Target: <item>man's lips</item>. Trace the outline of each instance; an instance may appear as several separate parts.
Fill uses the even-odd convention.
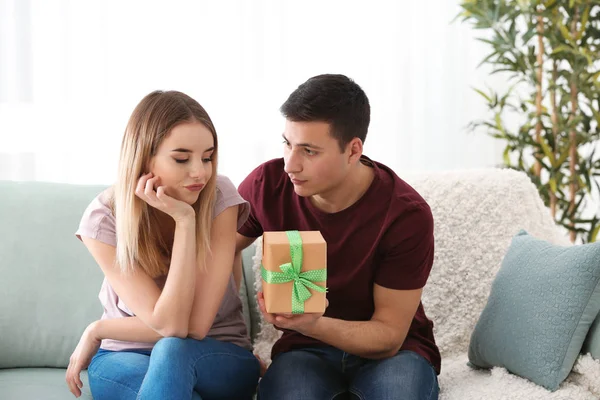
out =
[[[305,180],[302,180],[294,178],[290,178],[292,183],[296,185],[300,185],[308,181]]]

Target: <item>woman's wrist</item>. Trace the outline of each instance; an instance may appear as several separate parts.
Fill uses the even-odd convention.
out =
[[[176,226],[189,226],[187,225],[195,226],[196,218],[195,212],[194,212],[192,208],[192,211],[183,215],[179,216],[173,218],[176,224]]]
[[[88,325],[88,326],[85,331],[85,335],[86,333],[92,340],[99,341],[104,340],[101,336],[101,324],[102,320],[97,320]]]

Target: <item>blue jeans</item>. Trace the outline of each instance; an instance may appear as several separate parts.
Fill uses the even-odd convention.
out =
[[[250,400],[255,392],[259,377],[260,367],[258,360],[250,351],[234,344],[209,338],[201,340],[167,337],[157,342],[152,351],[112,351],[100,349],[93,358],[88,369],[90,387],[94,400],[144,399],[205,400],[230,399]]]
[[[393,357],[380,360],[371,360],[348,354],[333,347],[295,349],[278,355],[259,384],[259,400],[339,400],[343,399],[378,400],[393,400],[397,399],[416,400],[438,400],[439,389],[436,372],[430,363],[423,357],[412,351],[401,351]]]

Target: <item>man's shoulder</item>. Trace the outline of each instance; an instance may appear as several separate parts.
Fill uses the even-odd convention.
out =
[[[243,184],[248,181],[265,181],[272,182],[274,178],[281,178],[285,176],[284,169],[284,163],[282,158],[278,158],[267,161],[261,164],[257,167],[246,177],[242,183]]]
[[[247,200],[252,202],[262,195],[262,193],[277,193],[276,189],[281,187],[281,185],[285,184],[286,176],[284,169],[284,163],[282,158],[278,158],[267,161],[255,168],[242,182],[238,188],[239,193]]]
[[[426,219],[431,215],[431,211],[427,202],[417,190],[399,176],[390,168],[379,162],[374,162],[378,171],[378,177],[380,181],[381,188],[380,193],[386,193],[386,204],[390,213],[389,217],[396,219],[408,213],[415,213],[421,215]]]
[[[418,199],[424,202],[426,202],[416,189],[403,179],[393,170],[381,162],[371,161],[377,170],[377,175],[380,180],[383,187],[386,188],[392,197],[397,197],[401,199],[406,197]]]
[[[382,214],[381,229],[381,238],[379,250],[385,253],[389,251],[396,252],[406,250],[406,246],[416,246],[416,242],[433,243],[434,219],[430,206],[421,194],[407,182],[402,179],[391,169],[380,163],[376,163],[379,180],[379,186],[378,195],[381,200],[377,202],[384,208],[379,210]]]
[[[265,177],[272,178],[277,178],[282,179],[285,175],[284,166],[284,162],[283,158],[276,158],[263,163],[256,169],[260,169],[262,173]]]

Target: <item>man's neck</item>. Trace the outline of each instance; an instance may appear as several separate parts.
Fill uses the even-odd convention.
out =
[[[309,199],[314,206],[324,212],[329,213],[335,213],[343,210],[351,206],[359,200],[366,192],[370,186],[374,176],[373,168],[360,162],[355,165],[356,171],[349,174],[348,179],[338,186],[326,193],[312,196]]]

